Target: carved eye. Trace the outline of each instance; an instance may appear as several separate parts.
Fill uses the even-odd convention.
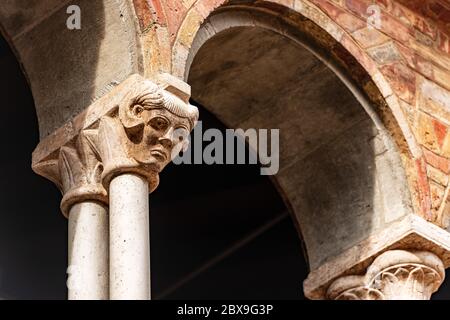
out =
[[[135,116],[140,116],[141,114],[144,110],[144,108],[140,105],[136,104],[138,105],[134,105],[133,108],[133,112]]]
[[[154,117],[156,118],[152,118],[149,123],[154,129],[159,130],[165,130],[169,126],[169,122],[165,119],[161,117]]]

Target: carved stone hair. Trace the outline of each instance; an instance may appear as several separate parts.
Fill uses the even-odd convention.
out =
[[[187,102],[185,102],[174,94],[165,90],[164,90],[154,83],[148,80],[145,80],[138,84],[130,93],[119,107],[119,116],[124,126],[129,129],[139,126],[143,124],[140,118],[136,116],[137,112],[136,108],[141,108],[142,110],[165,109],[177,116],[188,119],[191,129],[196,125],[198,118],[198,109]]]

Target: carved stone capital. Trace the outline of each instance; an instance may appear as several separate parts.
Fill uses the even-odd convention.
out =
[[[61,203],[61,209],[66,218],[72,205],[87,200],[100,202],[106,204],[108,203],[107,192],[101,182],[101,176],[103,168],[98,151],[94,143],[96,132],[95,130],[83,130],[79,135],[74,145],[61,147],[59,154],[57,166],[58,171],[53,178],[58,179],[59,177],[60,186],[63,196]]]
[[[135,84],[116,108],[112,109],[110,113],[102,117],[99,122],[97,143],[104,167],[101,179],[106,188],[113,177],[126,172],[138,174],[148,178],[149,190],[153,191],[158,185],[158,174],[181,150],[185,150],[188,145],[188,135],[195,125],[198,118],[198,109],[188,103],[189,96],[186,92],[182,95],[175,85],[167,85],[164,89],[149,80],[145,80]]]
[[[421,251],[390,250],[377,257],[368,268],[365,275],[357,276],[346,276],[339,278],[332,283],[327,292],[328,299],[341,300],[428,300],[434,292],[436,292],[442,283],[445,277],[445,272],[444,265],[440,258],[431,252]]]
[[[311,270],[307,278],[304,282],[304,288],[305,296],[311,299],[330,299],[329,291],[333,283],[336,285],[336,279],[344,278],[350,275],[355,275],[357,280],[353,285],[349,286],[348,279],[344,290],[361,287],[379,290],[378,287],[371,286],[367,287],[367,279],[362,281],[360,275],[366,274],[368,278],[369,266],[374,265],[376,259],[382,256],[386,252],[408,249],[411,254],[412,250],[419,252],[428,252],[433,254],[441,260],[445,268],[450,267],[450,233],[417,215],[409,215],[399,220],[394,222],[385,228],[377,231],[372,235],[347,249],[340,254],[331,258],[318,267]],[[369,290],[370,296],[374,296],[373,290]],[[391,259],[390,266],[395,265]],[[370,270],[374,270],[373,266]]]
[[[61,204],[62,211],[67,216],[71,206],[80,201],[92,200],[108,203],[107,191],[110,182],[115,176],[125,173],[135,173],[147,178],[150,192],[157,187],[161,170],[182,150],[186,149],[188,145],[187,137],[197,122],[199,109],[189,104],[190,88],[187,84],[165,73],[155,83],[138,75],[132,76],[92,105],[84,112],[42,141],[33,153],[33,170],[52,181],[58,186],[64,195]]]

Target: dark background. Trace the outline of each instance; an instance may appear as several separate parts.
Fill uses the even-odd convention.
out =
[[[151,234],[152,294],[154,299],[304,299],[302,285],[307,273],[307,268],[302,252],[298,234],[283,202],[269,178],[260,175],[258,165],[176,165],[171,164],[162,172],[160,187],[150,196]],[[0,37],[0,84],[1,108],[0,143],[2,147],[0,162],[0,299],[66,299],[67,221],[59,211],[60,193],[52,183],[34,174],[31,169],[31,154],[38,142],[38,124],[30,89],[13,54],[4,39]],[[199,109],[204,128],[213,127],[224,130],[223,125],[204,109]],[[450,289],[444,284],[434,298],[450,299]]]

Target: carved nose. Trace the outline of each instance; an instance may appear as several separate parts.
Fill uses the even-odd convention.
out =
[[[173,143],[171,139],[164,136],[165,137],[161,137],[159,140],[162,146],[163,145],[165,148],[170,149],[173,145]]]
[[[173,136],[173,130],[171,127],[163,136],[159,138],[160,143],[166,148],[170,149],[174,145]]]

